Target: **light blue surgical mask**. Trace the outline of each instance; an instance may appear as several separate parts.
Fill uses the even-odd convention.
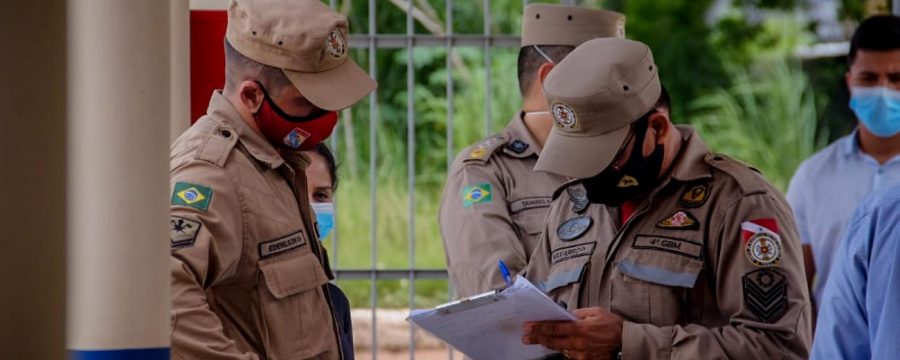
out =
[[[862,124],[872,133],[876,136],[883,138],[888,138],[900,133],[900,91],[895,90],[884,87],[851,87],[851,94],[850,107]]]
[[[334,226],[334,203],[327,202],[325,203],[311,203],[312,208],[316,216],[317,226],[320,241],[327,237]]]

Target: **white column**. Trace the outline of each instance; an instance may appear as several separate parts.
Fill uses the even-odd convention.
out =
[[[169,35],[171,47],[170,59],[171,89],[170,105],[171,109],[170,122],[170,141],[174,142],[190,125],[190,11],[189,0],[171,0],[170,12],[171,30]]]
[[[67,344],[73,359],[168,359],[170,290],[168,207],[168,161],[170,110],[170,2],[155,0],[68,0],[69,96],[69,218]]]
[[[0,83],[0,222],[2,250],[0,254],[2,294],[0,298],[0,358],[32,360],[65,359],[65,295],[66,148],[66,0],[42,0],[5,3],[0,14],[0,33],[5,34],[1,40],[0,71],[3,79]]]

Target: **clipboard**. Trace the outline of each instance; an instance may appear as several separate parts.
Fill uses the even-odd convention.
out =
[[[540,345],[526,345],[521,342],[523,323],[533,321],[576,320],[576,317],[557,304],[523,277],[518,277],[513,285],[500,291],[493,291],[440,305],[433,309],[413,311],[406,320],[447,343],[473,360],[521,359],[528,360],[545,359],[559,354]]]

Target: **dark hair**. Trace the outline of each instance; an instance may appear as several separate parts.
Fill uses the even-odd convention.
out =
[[[639,130],[642,126],[645,131],[646,127],[649,123],[649,117],[656,113],[664,110],[670,112],[671,108],[670,101],[670,97],[668,92],[665,86],[661,84],[661,93],[658,99],[653,108],[651,108],[648,112],[641,116],[638,120],[633,123]]]
[[[848,58],[848,62],[851,66],[855,60],[859,50],[878,51],[887,51],[900,49],[900,17],[892,15],[880,15],[873,16],[863,21],[856,30],[851,40]]]
[[[322,156],[325,160],[326,166],[328,170],[329,174],[331,178],[331,185],[332,191],[336,191],[338,186],[337,169],[337,163],[332,151],[330,149],[325,143],[320,143],[312,150],[316,153]]]
[[[532,46],[527,46],[520,49],[518,57],[518,76],[520,92],[524,96],[536,79],[537,71],[541,65],[548,61]],[[574,47],[561,45],[546,45],[548,46],[539,45],[540,49],[552,60],[557,63],[574,50]]]
[[[262,83],[262,85],[270,94],[279,91],[286,86],[293,86],[281,69],[263,64],[255,61],[245,56],[238,51],[226,40],[224,42],[225,54],[226,88],[231,90],[242,81],[247,80],[254,80]]]

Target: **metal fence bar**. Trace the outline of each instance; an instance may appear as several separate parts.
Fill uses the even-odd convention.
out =
[[[494,35],[490,36],[478,35],[469,35],[457,34],[450,36],[441,36],[420,34],[412,35],[412,42],[417,47],[444,47],[449,39],[452,46],[480,46],[484,44],[486,38],[496,47],[520,47],[520,37],[515,35]],[[386,34],[368,35],[358,34],[350,36],[350,46],[356,48],[366,48],[373,39],[377,48],[385,48],[402,49],[407,47],[408,36],[401,34]]]
[[[484,56],[485,78],[485,135],[487,136],[493,132],[492,119],[492,83],[491,78],[492,74],[491,63],[492,65],[491,54],[491,5],[490,0],[483,0],[484,8]]]
[[[446,86],[447,108],[446,132],[447,150],[447,166],[448,172],[451,167],[455,156],[454,141],[454,124],[453,120],[454,112],[454,107],[453,56],[454,34],[453,19],[453,0],[447,0],[445,9],[446,33],[446,59],[447,81]],[[454,298],[454,290],[451,282],[448,280],[448,302]],[[453,348],[448,346],[448,360],[454,360],[454,355]],[[448,276],[445,270],[444,276]]]
[[[344,269],[334,271],[337,280],[364,280],[374,278],[381,280],[398,280],[409,279],[412,272],[412,278],[423,280],[443,280],[447,279],[447,271],[444,269],[415,269],[411,270],[405,269]]]
[[[377,264],[377,146],[377,89],[369,95],[369,121],[370,127],[369,131],[370,155],[370,185],[371,205],[370,209],[371,221],[370,237],[371,241],[371,267],[373,271],[370,280],[371,303],[372,315],[371,321],[372,331],[372,360],[377,360],[377,306],[378,302],[377,279],[375,272]],[[377,65],[375,37],[376,31],[375,0],[369,0],[369,7],[368,18],[369,24],[368,33],[370,37],[368,46],[369,64],[369,70],[372,77],[377,79]]]
[[[413,270],[415,266],[415,178],[416,174],[415,157],[415,78],[414,47],[413,38],[415,31],[412,15],[413,11],[413,0],[408,0],[406,18],[407,38],[407,151],[408,187],[409,194],[408,231],[409,257],[409,275],[408,279],[409,289],[409,303],[410,309],[415,309],[415,278]],[[414,326],[409,326],[409,350],[410,360],[414,360],[416,346]]]

